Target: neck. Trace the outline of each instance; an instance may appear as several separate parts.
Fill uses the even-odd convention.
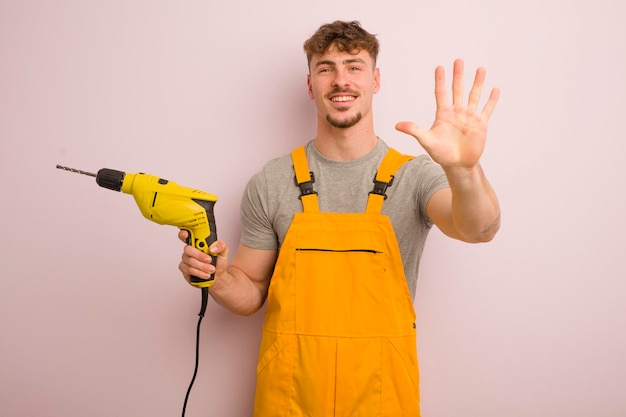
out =
[[[339,161],[348,161],[358,159],[366,155],[373,150],[377,143],[378,139],[374,132],[372,123],[368,125],[359,123],[353,127],[344,129],[336,128],[330,125],[324,120],[323,123],[318,123],[317,135],[315,139],[315,145],[318,151],[324,156],[329,159]]]

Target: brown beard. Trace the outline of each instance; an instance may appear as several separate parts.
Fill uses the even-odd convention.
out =
[[[326,116],[326,120],[334,127],[344,129],[349,128],[355,125],[361,120],[362,116],[362,115],[359,111],[355,116],[351,118],[346,120],[342,120],[334,119],[329,115]]]
[[[326,116],[326,119],[332,127],[344,129],[349,128],[357,124],[362,118],[362,115],[359,111],[353,118],[345,120],[334,119],[329,115]],[[357,96],[359,94],[349,89],[343,89],[336,87],[330,92],[326,96],[329,100],[333,95],[338,94],[345,93]],[[349,108],[345,108],[343,109],[339,109],[339,111],[345,111]]]

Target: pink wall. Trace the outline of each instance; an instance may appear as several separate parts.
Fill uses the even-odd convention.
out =
[[[319,24],[336,19],[357,19],[380,37],[382,88],[375,103],[378,134],[403,152],[422,153],[415,141],[393,131],[395,121],[410,119],[428,126],[434,113],[433,67],[464,57],[467,68],[488,67],[488,84],[501,86],[503,96],[493,117],[483,164],[501,199],[504,226],[494,241],[482,246],[453,242],[434,230],[427,245],[416,297],[424,416],[529,417],[626,416],[625,303],[623,156],[626,150],[624,130],[625,64],[623,9],[619,2],[406,1],[228,2],[33,0],[0,1],[0,147],[2,288],[0,292],[0,415],[15,417],[178,415],[193,368],[194,338],[200,295],[184,283],[177,270],[181,247],[174,228],[158,227],[142,218],[131,197],[100,189],[90,178],[57,171],[56,163],[94,171],[102,167],[153,173],[220,196],[216,209],[220,237],[234,247],[239,239],[238,204],[244,183],[268,159],[286,152],[314,135],[314,109],[306,95],[306,68],[301,43]],[[262,313],[249,318],[235,317],[211,303],[202,328],[200,371],[186,415],[250,416]]]

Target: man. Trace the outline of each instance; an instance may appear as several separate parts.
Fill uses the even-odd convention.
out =
[[[191,274],[205,279],[216,274],[210,293],[217,303],[238,314],[250,315],[268,301],[258,365],[254,416],[419,416],[419,394],[413,302],[419,262],[428,230],[434,224],[449,237],[468,242],[490,241],[499,228],[499,203],[478,162],[486,142],[487,123],[500,94],[495,88],[481,112],[477,110],[486,70],[478,69],[466,106],[463,102],[463,61],[455,61],[452,88],[452,102],[448,104],[443,67],[435,70],[436,121],[428,131],[410,122],[399,122],[395,128],[416,138],[430,156],[406,157],[390,149],[373,131],[372,98],[380,89],[380,74],[376,64],[379,45],[377,39],[355,22],[336,22],[322,26],[304,45],[309,65],[308,94],[317,107],[317,135],[312,141],[288,155],[271,161],[249,182],[241,204],[242,239],[229,265],[225,242],[217,240],[210,250],[218,255],[216,265],[211,265],[209,256],[187,245],[179,268],[188,281]],[[185,231],[178,236],[185,241]]]

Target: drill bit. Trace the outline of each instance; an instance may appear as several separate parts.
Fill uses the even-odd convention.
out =
[[[59,165],[57,163],[56,168],[59,169],[60,169],[68,171],[75,173],[81,174],[93,177],[96,177],[96,174],[94,173],[89,172],[76,169]]]

